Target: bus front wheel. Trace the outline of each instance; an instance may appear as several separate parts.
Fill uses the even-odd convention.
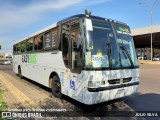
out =
[[[52,93],[55,97],[60,98],[62,97],[61,88],[61,86],[59,78],[57,76],[53,76],[51,85]]]

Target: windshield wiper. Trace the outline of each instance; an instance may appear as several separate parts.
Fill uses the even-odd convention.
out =
[[[109,62],[109,68],[111,68],[111,41],[107,33],[107,37],[109,41],[109,43],[108,41],[106,45],[107,47],[107,51]]]
[[[127,50],[124,44],[123,43],[122,41],[122,46],[119,47],[122,49],[124,56],[126,52],[127,57],[128,57],[131,64],[131,68],[134,68],[134,65],[132,59]]]

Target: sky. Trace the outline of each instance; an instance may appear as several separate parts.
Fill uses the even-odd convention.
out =
[[[92,11],[92,15],[108,18],[116,20],[127,23],[131,28],[132,29],[134,29],[149,26],[151,25],[150,18],[151,20],[150,8],[152,7],[155,0],[0,0],[0,43],[2,46],[2,50],[1,48],[0,53],[8,52],[12,52],[12,47],[14,43],[14,42],[46,27],[58,21],[66,18],[73,15],[79,14],[83,14],[85,9]],[[153,8],[153,25],[155,25],[160,24],[160,0],[157,0],[157,2]],[[143,3],[144,4],[139,4],[139,3]]]

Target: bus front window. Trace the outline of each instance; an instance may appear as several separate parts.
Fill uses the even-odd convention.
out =
[[[127,25],[115,23],[104,21],[97,20],[85,19],[86,38],[85,43],[85,68],[88,69],[116,69],[133,68],[138,67],[138,63],[137,59],[134,45],[132,37],[130,31],[129,27]]]
[[[86,28],[87,32],[86,37],[86,45],[85,43],[86,51],[85,55],[86,61],[85,59],[85,64],[87,68],[94,69],[109,68],[110,60],[109,61],[110,57],[109,54],[107,50],[108,45],[109,45],[114,38],[113,30],[112,29],[111,24],[110,24],[106,22],[98,22],[100,21],[86,19]]]
[[[125,25],[115,24],[114,23],[114,27],[116,35],[118,45],[119,49],[119,53],[120,55],[122,68],[128,68],[133,67],[131,68],[138,67],[138,63],[137,59],[134,45],[133,41],[129,27]]]

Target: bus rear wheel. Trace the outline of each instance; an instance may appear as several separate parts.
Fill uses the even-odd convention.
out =
[[[60,98],[62,97],[61,88],[61,86],[59,78],[57,76],[53,76],[51,84],[51,87],[52,93],[55,97]]]
[[[18,71],[18,75],[20,79],[24,78],[22,77],[21,68],[19,66]]]

